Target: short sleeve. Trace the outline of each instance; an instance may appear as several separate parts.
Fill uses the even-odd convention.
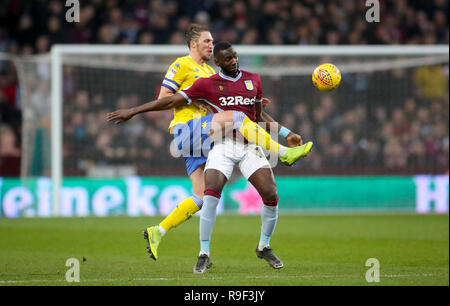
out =
[[[162,83],[162,86],[167,88],[174,92],[174,93],[178,91],[185,78],[185,74],[183,71],[183,66],[181,62],[177,59],[169,68],[166,74]]]
[[[200,78],[192,85],[184,89],[179,91],[179,93],[185,97],[188,102],[188,104],[192,103],[192,101],[199,99],[208,99],[208,78]]]

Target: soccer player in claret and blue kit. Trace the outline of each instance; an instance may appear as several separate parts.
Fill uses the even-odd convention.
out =
[[[199,154],[207,156],[212,147],[210,137],[214,138],[214,159],[209,156],[205,167],[206,175],[211,177],[205,180],[206,188],[204,198],[209,200],[208,209],[202,213],[200,233],[201,243],[201,251],[193,273],[204,273],[210,265],[209,254],[209,241],[214,221],[206,224],[203,220],[215,221],[215,210],[223,187],[231,174],[234,165],[238,161],[242,173],[257,189],[265,204],[262,210],[262,218],[263,222],[261,240],[256,251],[258,257],[266,259],[272,267],[280,269],[283,265],[269,247],[269,241],[276,224],[278,200],[275,181],[269,164],[259,145],[276,154],[283,163],[290,166],[300,158],[307,156],[312,146],[312,141],[302,145],[301,137],[275,122],[269,115],[262,111],[262,87],[259,75],[239,70],[237,54],[228,42],[220,42],[214,48],[215,63],[222,69],[219,73],[207,78],[201,78],[191,86],[180,91],[174,95],[152,101],[134,108],[118,110],[107,115],[107,120],[119,123],[130,119],[135,115],[143,112],[164,110],[192,103],[206,103],[214,113],[174,126],[174,136],[177,147],[183,157]],[[232,156],[224,154],[224,147],[230,145],[221,141],[223,135],[227,135],[231,131],[238,131],[253,147],[247,145],[231,152]],[[264,123],[268,130],[271,123],[276,123],[280,135],[286,138],[290,147],[281,146],[263,129],[255,121]],[[225,137],[226,142],[234,139]],[[205,207],[206,201],[204,201],[202,212]]]
[[[278,269],[283,267],[283,263],[273,252],[269,245],[278,217],[278,198],[276,185],[271,167],[264,153],[259,145],[270,149],[270,141],[267,137],[260,143],[255,135],[248,137],[252,133],[257,133],[261,128],[256,124],[247,125],[247,122],[258,122],[269,131],[271,123],[278,125],[278,130],[284,129],[264,112],[261,104],[262,94],[262,83],[259,75],[245,71],[239,69],[238,57],[236,52],[228,42],[219,42],[214,49],[214,55],[215,63],[221,68],[220,72],[206,79],[199,80],[190,87],[180,93],[189,101],[202,101],[219,113],[234,110],[233,122],[239,126],[248,126],[245,130],[240,130],[246,139],[252,139],[256,144],[248,144],[246,140],[240,141],[238,135],[231,133],[220,139],[215,139],[213,148],[209,153],[205,168],[205,190],[200,220],[200,252],[193,273],[202,274],[212,265],[210,258],[210,243],[212,230],[216,220],[216,210],[224,186],[231,176],[234,166],[237,164],[243,176],[254,186],[261,196],[264,204],[261,211],[262,226],[260,240],[256,249],[256,255],[260,258],[264,258],[272,268]],[[304,145],[307,152],[311,149],[312,143],[310,142]],[[276,148],[280,148],[275,144],[271,144]],[[269,146],[265,146],[265,141]]]

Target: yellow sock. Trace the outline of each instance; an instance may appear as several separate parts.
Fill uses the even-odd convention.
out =
[[[239,129],[240,133],[250,142],[254,143],[263,147],[273,153],[278,155],[280,148],[280,144],[275,141],[271,138],[270,134],[268,133],[256,123],[251,121],[246,115],[242,125]]]
[[[198,206],[195,203],[191,196],[180,203],[178,205],[159,225],[167,231],[177,226],[182,223],[188,219],[199,210]]]

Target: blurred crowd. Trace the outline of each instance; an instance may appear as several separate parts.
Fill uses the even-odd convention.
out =
[[[3,0],[0,6],[0,53],[19,55],[47,54],[53,44],[184,44],[184,32],[192,22],[209,26],[216,41],[227,40],[234,44],[302,45],[329,44],[448,44],[448,0],[380,0],[380,22],[368,23],[365,19],[367,9],[365,0],[314,1],[262,0],[195,0],[185,1],[165,0],[80,0],[80,22],[67,23],[65,1],[53,0]],[[396,95],[387,105],[376,89],[337,91],[331,95],[322,96],[321,101],[311,101],[306,98],[292,99],[295,93],[281,94],[275,90],[265,90],[273,102],[267,110],[285,125],[300,132],[304,139],[315,139],[317,147],[309,162],[299,163],[302,168],[314,170],[347,169],[362,167],[369,172],[387,169],[425,169],[441,172],[448,171],[448,64],[374,74],[370,77],[385,80],[387,73],[392,80],[391,87],[402,83],[409,87],[403,90],[390,89]],[[112,129],[104,124],[104,113],[113,109],[143,103],[156,96],[161,75],[145,76],[152,79],[154,86],[143,92],[121,94],[119,99],[107,104],[111,99],[77,84],[76,72],[65,69],[64,89],[71,106],[64,109],[64,153],[68,163],[69,174],[85,175],[92,164],[136,162],[144,175],[168,160],[170,139],[166,127],[172,116],[171,112],[141,116],[122,129]],[[16,66],[0,57],[0,176],[20,174],[22,112]],[[48,93],[48,82],[37,83],[31,100],[40,103]],[[265,87],[300,81],[286,78],[284,82],[268,78],[264,81]],[[348,75],[342,82],[349,82],[347,88],[356,83],[361,84],[362,75]],[[182,159],[171,159],[175,168],[184,172]],[[302,96],[309,97],[308,88]],[[311,88],[310,80],[304,82]],[[144,77],[136,74],[135,79]]]
[[[390,83],[400,92],[397,97],[390,97],[388,104],[382,95],[378,95],[367,88],[363,95],[340,88],[341,94],[327,95],[312,103],[307,103],[308,95],[299,99],[296,103],[286,107],[292,107],[291,113],[286,110],[281,113],[282,122],[287,126],[301,133],[304,139],[315,141],[315,149],[305,162],[299,164],[300,168],[326,173],[351,173],[366,174],[389,173],[407,174],[420,173],[448,173],[449,161],[449,116],[448,67],[439,66],[404,70],[396,70],[379,73],[385,79],[381,89]],[[440,76],[424,84],[420,84],[422,75],[430,70],[434,70]],[[354,85],[352,77],[344,81],[344,86]],[[427,95],[430,86],[438,91]],[[367,82],[376,82],[376,75]],[[398,85],[402,83],[409,84],[403,88]],[[380,90],[380,82],[376,89]],[[345,84],[346,81],[353,84]]]
[[[20,172],[20,163],[21,151],[20,149],[22,113],[20,109],[19,100],[19,94],[16,73],[14,67],[11,63],[7,64],[0,59],[0,176],[17,176]]]
[[[66,13],[70,8],[64,6],[65,1],[55,0],[3,0],[0,9],[0,52],[24,54],[48,52],[51,45],[56,43],[157,44],[184,44],[184,33],[191,22],[207,25],[214,35],[216,41],[227,40],[234,44],[370,44],[441,44],[449,42],[448,23],[448,0],[380,0],[380,22],[368,23],[365,19],[368,8],[365,0],[327,0],[323,1],[307,0],[296,1],[284,0],[215,0],[190,0],[189,2],[177,0],[130,0],[126,1],[112,0],[80,0],[80,21],[71,23],[66,21]]]

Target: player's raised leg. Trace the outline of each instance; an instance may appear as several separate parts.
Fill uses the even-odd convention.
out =
[[[189,176],[193,186],[193,195],[179,203],[175,209],[158,225],[149,227],[144,230],[144,237],[148,243],[147,249],[152,259],[157,260],[158,256],[157,251],[162,238],[167,232],[181,224],[187,220],[198,211],[202,208],[203,202],[203,195],[205,186],[204,169],[204,164],[206,161],[206,157],[191,157],[186,159],[186,164]]]
[[[256,254],[258,258],[264,258],[270,266],[276,269],[280,269],[284,266],[282,261],[275,255],[270,247],[270,241],[275,229],[278,217],[278,195],[275,180],[271,168],[260,168],[253,173],[248,179],[260,194],[264,203],[261,210],[261,220],[262,222],[260,238],[258,245],[256,249]]]
[[[295,163],[299,159],[307,156],[311,149],[313,144],[312,142],[308,142],[305,144],[291,148],[282,145],[273,139],[269,133],[268,133],[256,123],[249,119],[243,112],[237,111],[225,111],[214,115],[212,119],[211,130],[209,134],[213,139],[218,138],[233,129],[237,130],[250,142],[261,146],[275,154],[277,154],[282,162],[289,166]]]

